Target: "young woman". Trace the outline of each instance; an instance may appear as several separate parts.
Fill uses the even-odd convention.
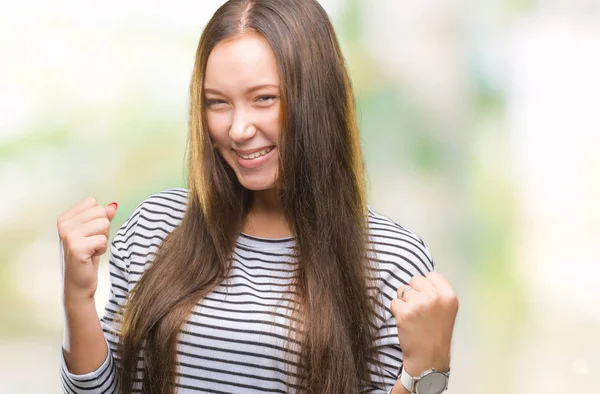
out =
[[[188,187],[163,190],[142,201],[117,232],[111,244],[109,260],[111,289],[104,315],[99,319],[94,308],[98,258],[107,248],[109,226],[118,205],[103,206],[90,196],[59,216],[57,224],[64,258],[64,301],[66,320],[61,373],[65,393],[328,393],[332,394],[361,392],[439,394],[446,388],[450,363],[450,344],[459,301],[447,280],[437,272],[425,243],[408,229],[373,211],[366,203],[362,160],[351,86],[335,33],[326,13],[315,0],[230,0],[218,9],[206,27],[199,42],[191,86]]]

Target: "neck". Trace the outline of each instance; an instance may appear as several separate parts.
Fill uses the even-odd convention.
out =
[[[278,214],[283,215],[283,212],[281,204],[279,200],[279,190],[275,188],[260,190],[253,192],[252,204],[250,208],[250,211],[266,213],[271,214]]]
[[[282,238],[292,236],[292,233],[285,219],[283,209],[279,197],[279,190],[273,188],[271,189],[261,190],[253,192],[252,204],[243,225],[243,232],[250,235],[267,238]]]

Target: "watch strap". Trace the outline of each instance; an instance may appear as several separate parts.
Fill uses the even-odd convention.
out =
[[[404,387],[409,393],[413,393],[415,391],[413,391],[415,383],[415,378],[409,375],[403,367],[401,367],[400,379],[401,383]]]

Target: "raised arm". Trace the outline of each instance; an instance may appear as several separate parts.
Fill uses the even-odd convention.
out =
[[[61,353],[61,373],[63,392],[71,394],[117,393],[117,346],[120,333],[120,320],[119,309],[126,299],[129,288],[128,260],[124,254],[126,237],[132,230],[131,219],[137,215],[132,215],[118,231],[111,244],[109,257],[110,285],[109,299],[101,320],[96,312],[94,299],[97,283],[98,257],[106,251],[108,232],[107,227],[114,216],[116,207],[110,205],[106,207],[95,205],[95,200],[90,198],[82,202],[63,214],[58,221],[62,261],[64,269],[64,288],[63,297],[65,316],[65,328]]]

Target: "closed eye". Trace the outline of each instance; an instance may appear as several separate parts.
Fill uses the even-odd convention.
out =
[[[263,96],[259,96],[257,100],[261,102],[267,102],[271,100],[273,100],[277,98],[277,96],[271,95],[267,95]]]
[[[205,105],[209,106],[218,104],[225,103],[225,101],[217,99],[210,99],[205,101]]]

